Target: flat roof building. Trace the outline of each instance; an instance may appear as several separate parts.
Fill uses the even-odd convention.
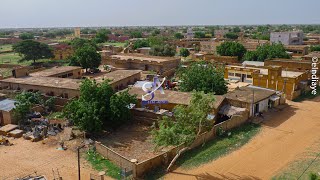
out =
[[[306,71],[291,71],[285,70],[280,66],[267,66],[264,68],[253,67],[235,66],[225,66],[225,72],[224,76],[226,79],[235,80],[242,82],[249,83],[255,86],[271,89],[278,91],[281,91],[285,93],[287,99],[292,100],[301,94],[301,92],[305,90],[307,85],[308,75]]]
[[[153,71],[160,75],[165,76],[169,76],[173,74],[180,63],[180,58],[172,57],[147,56],[146,55],[136,54],[123,54],[119,55],[113,55],[103,63],[114,67],[119,68],[134,70],[151,71]]]
[[[303,43],[303,41],[304,35],[302,31],[295,31],[291,32],[271,32],[270,37],[270,42],[273,43],[282,43],[284,45],[302,45]]]
[[[31,76],[36,77],[51,77],[68,78],[81,78],[82,76],[82,67],[74,66],[59,66],[32,73],[28,74]]]

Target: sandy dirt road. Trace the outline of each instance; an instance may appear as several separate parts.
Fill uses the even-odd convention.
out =
[[[165,179],[184,180],[205,179],[271,179],[273,176],[290,162],[295,160],[299,154],[303,153],[306,149],[314,144],[318,140],[320,140],[320,97],[318,97],[312,101],[296,102],[288,101],[289,106],[279,112],[268,113],[266,116],[266,120],[262,123],[262,131],[248,143],[241,148],[224,157],[218,159],[209,163],[193,169],[187,170],[179,168],[175,170],[171,173],[166,175]]]
[[[64,180],[73,180],[78,179],[77,162],[77,154],[75,149],[69,149],[65,151],[57,150],[56,141],[52,144],[43,144],[40,142],[31,142],[22,138],[11,140],[11,142],[15,144],[12,146],[0,146],[0,180],[10,180],[23,177],[33,173],[36,171],[38,175],[45,175],[49,179],[53,179],[52,169],[58,169],[60,174]],[[86,161],[82,157],[81,162],[81,179],[89,179],[91,173],[97,174],[98,172],[94,171]]]

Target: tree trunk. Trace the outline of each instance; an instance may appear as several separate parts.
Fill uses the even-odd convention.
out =
[[[186,147],[182,149],[181,149],[178,153],[173,159],[167,168],[167,170],[165,171],[169,172],[171,167],[179,157],[181,154],[190,149],[190,147]]]

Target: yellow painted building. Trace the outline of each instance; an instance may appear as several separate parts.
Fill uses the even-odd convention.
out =
[[[226,79],[237,80],[243,82],[249,83],[255,86],[271,89],[279,91],[284,92],[286,99],[292,100],[299,96],[301,92],[305,90],[307,86],[307,82],[308,78],[307,72],[288,71],[282,70],[282,66],[269,66],[265,68],[244,67],[240,66],[226,66],[224,75]]]

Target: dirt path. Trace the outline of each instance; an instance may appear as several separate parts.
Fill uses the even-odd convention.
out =
[[[181,179],[185,180],[192,179],[271,179],[276,173],[290,162],[294,160],[309,147],[313,145],[316,141],[320,139],[320,96],[314,100],[295,103],[297,102],[288,102],[289,106],[280,112],[270,114],[265,122],[263,122],[263,127],[260,133],[252,140],[247,144],[238,150],[224,157],[212,162],[190,170],[184,170],[180,168],[165,176],[165,179]]]
[[[71,180],[78,179],[77,162],[77,154],[75,149],[69,149],[65,151],[57,150],[56,141],[52,144],[43,144],[40,142],[31,142],[22,138],[11,140],[14,144],[13,146],[0,146],[0,160],[1,164],[0,173],[0,180],[7,179],[15,179],[19,177],[23,177],[30,174],[34,175],[35,170],[38,175],[45,175],[49,179],[53,179],[52,169],[58,169],[61,176],[66,180]],[[91,173],[97,174],[83,158],[81,161],[81,179],[89,179]]]

